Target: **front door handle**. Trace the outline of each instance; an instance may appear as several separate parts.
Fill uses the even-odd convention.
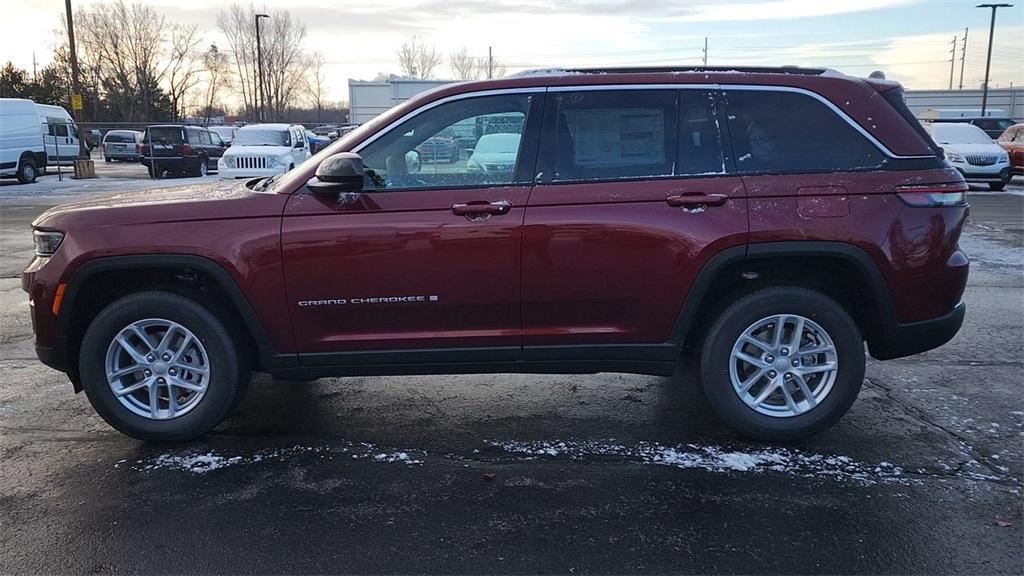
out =
[[[493,215],[503,215],[510,212],[512,205],[509,201],[505,200],[495,202],[481,201],[476,201],[460,204],[454,204],[451,209],[454,214],[464,216],[470,220],[483,220],[487,219]]]
[[[693,208],[723,205],[728,199],[727,195],[723,194],[696,192],[689,192],[667,197],[666,202],[669,206],[676,207]]]

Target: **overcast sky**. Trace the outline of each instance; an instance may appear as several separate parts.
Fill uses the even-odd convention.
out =
[[[272,10],[285,8],[308,27],[306,48],[326,55],[330,99],[347,100],[347,79],[370,79],[379,72],[398,73],[396,50],[414,34],[446,55],[462,47],[482,57],[492,45],[495,57],[513,72],[532,67],[695,64],[701,61],[705,35],[709,40],[709,65],[803,65],[826,66],[861,76],[878,69],[912,89],[948,87],[950,51],[953,35],[963,35],[965,27],[970,27],[964,86],[978,87],[983,77],[990,11],[973,7],[979,2],[948,0],[472,0],[273,0],[254,4]],[[61,24],[65,5],[62,0],[5,1],[0,57],[31,71],[33,51],[40,67],[48,62],[54,41],[53,29]],[[1024,85],[1024,0],[1019,0],[1016,7],[999,11],[993,54],[992,85]],[[147,0],[170,21],[198,24],[208,42],[228,47],[215,25],[218,10],[233,3],[229,0]],[[104,0],[72,0],[76,8]],[[447,58],[435,75],[448,76]]]

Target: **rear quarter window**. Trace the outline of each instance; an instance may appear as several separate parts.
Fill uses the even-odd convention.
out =
[[[821,172],[870,169],[881,167],[886,158],[879,149],[829,107],[814,97],[801,93],[782,91],[731,89],[723,92],[727,108],[728,120],[735,153],[737,170],[741,173],[772,173]]]

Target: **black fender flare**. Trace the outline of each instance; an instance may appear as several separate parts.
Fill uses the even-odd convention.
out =
[[[824,256],[841,259],[848,262],[868,280],[879,323],[894,318],[894,305],[885,279],[874,260],[861,248],[848,243],[831,241],[783,241],[751,244],[728,248],[713,256],[702,268],[688,295],[678,316],[671,335],[671,341],[682,344],[693,327],[709,289],[720,272],[732,264],[776,257],[809,256]],[[874,334],[868,333],[869,340],[874,338]]]
[[[296,354],[281,354],[277,352],[261,321],[231,275],[221,265],[206,257],[189,254],[152,254],[103,257],[92,260],[76,268],[68,279],[64,299],[65,307],[58,316],[56,326],[56,335],[59,348],[67,349],[67,339],[77,293],[89,279],[99,273],[120,270],[146,268],[187,268],[199,270],[211,276],[223,290],[235,307],[259,350],[259,355],[265,369],[297,365]]]

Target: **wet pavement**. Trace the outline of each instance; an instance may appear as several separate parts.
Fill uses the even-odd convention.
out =
[[[608,374],[576,376],[505,375],[331,378],[310,382],[276,382],[258,375],[238,412],[204,440],[176,446],[140,444],[109,429],[61,375],[39,365],[32,356],[27,303],[15,277],[27,254],[26,223],[48,203],[45,198],[0,201],[0,573],[320,573],[326,572],[757,573],[1023,573],[1024,383],[1024,195],[1014,194],[971,194],[972,218],[963,244],[974,260],[967,296],[967,324],[952,343],[923,355],[889,362],[870,361],[862,394],[848,415],[834,428],[805,441],[785,446],[745,441],[715,421],[685,360],[674,378]]]

